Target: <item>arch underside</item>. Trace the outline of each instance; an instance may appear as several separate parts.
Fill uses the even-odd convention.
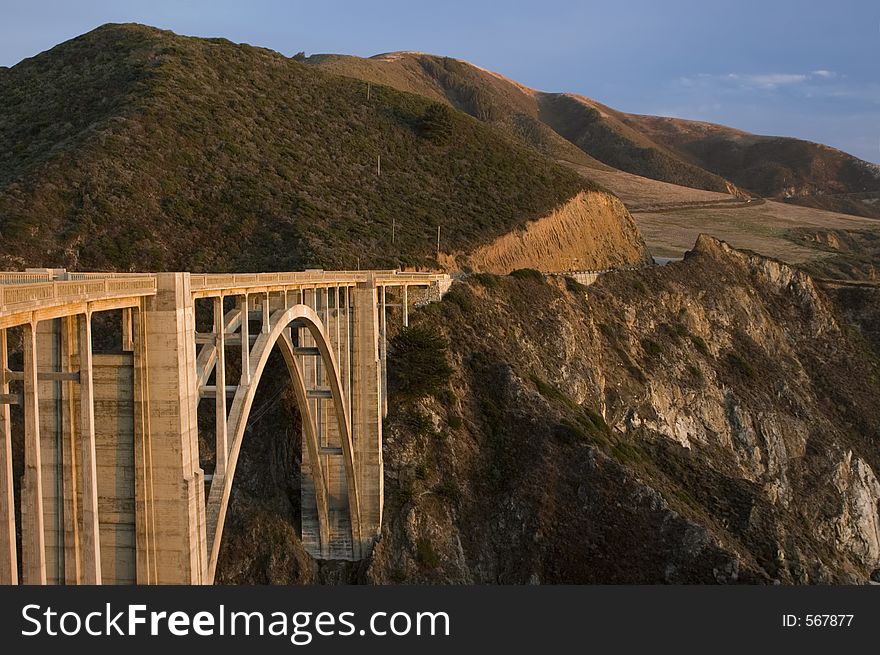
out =
[[[268,329],[258,334],[250,352],[248,381],[238,385],[231,403],[227,419],[228,451],[225,470],[215,471],[206,503],[208,558],[205,581],[211,583],[215,576],[221,540],[239,453],[258,385],[271,351],[277,345],[283,357],[302,419],[303,457],[303,543],[312,554],[323,559],[360,559],[363,539],[354,448],[352,438],[350,413],[335,354],[322,321],[315,310],[303,303],[277,310],[270,315]],[[205,386],[217,361],[216,344],[206,344],[197,356],[197,375],[200,388]],[[237,308],[226,313],[223,321],[226,335],[241,329],[241,311]],[[296,329],[315,345],[307,348],[294,341],[291,329]],[[323,411],[322,402],[331,402],[330,411]]]

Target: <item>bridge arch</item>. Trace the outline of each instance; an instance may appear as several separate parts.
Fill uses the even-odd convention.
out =
[[[315,487],[322,546],[328,542],[327,496],[314,418],[309,407],[307,391],[289,329],[291,325],[306,328],[312,337],[326,375],[340,439],[347,486],[353,556],[359,559],[363,536],[361,526],[360,505],[351,428],[351,415],[344,394],[337,361],[322,322],[316,311],[307,305],[299,304],[273,312],[269,318],[269,329],[259,334],[250,352],[248,382],[238,386],[231,405],[228,418],[229,449],[225,470],[216,472],[210,490],[206,506],[209,551],[204,581],[209,584],[214,580],[227,510],[238,458],[257,388],[271,351],[277,345],[287,365],[297,402],[303,417],[303,436],[308,449]],[[199,368],[200,380],[208,375],[216,360],[216,347],[213,353],[207,350]],[[241,311],[232,309],[224,318],[224,323],[233,329],[241,323]]]

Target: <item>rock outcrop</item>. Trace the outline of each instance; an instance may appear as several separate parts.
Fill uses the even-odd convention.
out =
[[[551,583],[866,582],[880,565],[878,501],[880,365],[808,275],[783,264],[739,251],[703,236],[685,261],[665,267],[605,275],[589,289],[521,274],[504,278],[482,275],[454,287],[443,302],[420,313],[415,324],[434,325],[447,337],[454,373],[448,389],[417,402],[396,402],[386,432],[387,523],[367,573],[371,582]]]
[[[463,257],[459,257],[471,270],[505,274],[520,268],[534,268],[545,271],[586,270],[599,270],[645,264],[650,258],[633,219],[619,198],[607,192],[590,191],[580,193],[546,216],[530,222],[522,228],[503,235]]]
[[[297,492],[289,459],[276,454],[293,435],[274,435],[296,412],[268,417],[251,435],[258,445],[245,450],[244,478],[236,483],[220,578],[226,582],[513,583],[864,583],[880,574],[880,414],[880,360],[831,299],[803,272],[702,236],[684,262],[604,275],[591,287],[525,270],[504,277],[476,273],[455,284],[442,300],[412,314],[411,325],[439,332],[449,342],[445,356],[453,373],[428,396],[414,398],[391,380],[390,412],[385,425],[385,509],[382,535],[368,562],[309,564],[292,529],[281,529],[276,514],[295,527]]]

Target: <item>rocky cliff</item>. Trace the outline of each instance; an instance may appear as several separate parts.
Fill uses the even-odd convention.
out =
[[[570,582],[780,582],[785,583],[866,582],[880,565],[880,486],[878,480],[880,421],[876,405],[880,392],[879,362],[807,275],[779,263],[732,250],[722,243],[703,236],[685,262],[644,271],[609,274],[589,288],[555,282],[522,272],[506,278],[478,276],[454,288],[445,301],[419,314],[418,323],[436,326],[448,341],[453,373],[447,386],[430,397],[395,402],[386,436],[387,522],[366,576],[373,582],[549,583]]]
[[[407,340],[409,352],[421,333],[441,337],[424,341],[438,363],[432,385],[415,388],[406,380],[425,379],[425,352],[414,379],[399,337],[394,339],[391,409],[385,428],[386,503],[384,531],[370,561],[347,566],[309,563],[292,532],[263,529],[259,499],[273,496],[264,489],[254,491],[238,516],[226,536],[233,547],[222,564],[225,581],[420,583],[801,583],[866,582],[880,573],[880,520],[878,508],[880,362],[861,336],[807,274],[777,262],[735,250],[703,236],[685,261],[667,266],[607,274],[590,288],[523,269],[505,277],[477,273],[454,285],[443,301],[415,312]],[[266,457],[264,444],[248,456],[257,459],[250,475],[265,476]],[[266,426],[260,439],[277,439]],[[247,479],[235,485],[247,496]]]
[[[608,192],[590,191],[581,193],[547,215],[528,223],[521,229],[509,232],[463,256],[454,258],[456,264],[463,261],[471,270],[506,274],[516,269],[530,267],[545,271],[590,270],[631,266],[648,261],[649,256],[633,219],[620,199]]]

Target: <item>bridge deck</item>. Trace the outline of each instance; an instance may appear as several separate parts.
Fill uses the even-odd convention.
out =
[[[132,273],[68,272],[60,268],[19,272],[0,272],[0,329],[31,322],[35,320],[46,320],[84,312],[86,308],[97,311],[136,306],[142,297],[154,295],[156,291],[156,273]],[[361,271],[331,271],[316,270],[297,272],[214,274],[190,274],[190,288],[193,298],[256,293],[269,293],[303,289],[348,286],[372,282],[374,286],[424,286],[448,277],[442,273],[403,272],[391,270]]]

